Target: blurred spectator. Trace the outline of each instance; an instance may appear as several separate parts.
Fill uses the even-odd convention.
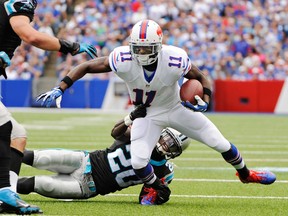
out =
[[[288,2],[284,0],[260,0],[246,1],[221,0],[217,1],[207,0],[120,0],[92,0],[80,1],[74,6],[75,0],[57,0],[53,1],[39,0],[38,10],[34,21],[34,25],[47,31],[51,31],[58,36],[72,40],[83,40],[93,44],[97,47],[99,56],[106,55],[117,46],[127,44],[127,39],[130,27],[140,19],[153,19],[161,25],[164,35],[164,43],[179,46],[186,50],[194,64],[204,70],[214,79],[234,79],[245,80],[258,79],[263,80],[286,79],[288,71]],[[63,58],[58,54],[57,64],[59,68],[54,76],[63,76],[68,69],[89,58],[83,57],[70,59]],[[39,64],[37,70],[42,70],[48,56],[38,53],[38,58],[42,59]],[[42,26],[38,20],[45,21]],[[19,64],[19,72],[23,68]],[[110,77],[98,77],[102,79]],[[26,58],[24,62],[30,60]],[[35,72],[31,74],[40,74]],[[30,77],[39,77],[34,75]],[[13,71],[18,69],[10,69]]]

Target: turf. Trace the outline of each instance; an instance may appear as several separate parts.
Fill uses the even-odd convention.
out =
[[[111,215],[165,215],[222,216],[231,215],[235,216],[276,215],[288,215],[287,204],[288,200],[287,191],[288,168],[287,164],[288,144],[288,119],[288,115],[242,114],[208,114],[206,116],[215,123],[223,134],[227,138],[239,148],[249,168],[260,170],[269,169],[277,175],[277,180],[273,185],[242,184],[235,175],[235,170],[222,159],[221,155],[204,145],[195,141],[187,149],[179,158],[173,160],[175,167],[175,178],[171,185],[172,194],[169,202],[161,206],[141,206],[137,203],[140,186],[136,186],[105,196],[99,196],[86,200],[65,201],[47,198],[34,194],[20,196],[27,202],[38,205],[43,209],[45,215]],[[29,136],[27,149],[48,148],[61,148],[95,150],[105,148],[113,142],[110,133],[114,124],[126,114],[122,113],[107,113],[95,110],[21,109],[10,109],[14,117],[26,127]],[[23,164],[20,175],[51,174],[50,172],[39,171]]]

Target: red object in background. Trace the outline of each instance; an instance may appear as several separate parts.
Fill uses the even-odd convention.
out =
[[[225,80],[227,81],[219,80],[215,80],[214,101],[214,111],[219,112],[274,112],[278,99],[284,83],[284,81],[235,81]]]
[[[131,4],[131,8],[133,12],[137,12],[139,8],[140,6],[141,8],[141,3],[137,1],[135,1]]]

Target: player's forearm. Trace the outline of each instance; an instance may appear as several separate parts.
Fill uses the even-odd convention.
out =
[[[11,17],[10,22],[11,25],[16,34],[24,41],[29,44],[44,50],[53,51],[59,51],[60,47],[60,45],[59,40],[55,37],[49,35],[38,31],[31,26],[30,22],[28,17],[23,15],[24,16],[19,15],[21,16],[17,16]]]
[[[101,57],[83,63],[77,66],[70,71],[67,75],[61,82],[59,85],[62,90],[64,91],[72,85],[73,85],[74,82],[82,78],[85,74],[90,73],[104,73],[109,72],[111,71],[110,67],[104,64],[104,62],[107,57]]]
[[[207,77],[197,66],[193,65],[192,65],[191,69],[185,76],[185,78],[190,79],[196,79],[201,82],[202,85],[204,90],[203,100],[209,104],[212,92],[212,85],[208,78]]]
[[[122,120],[117,123],[115,125],[111,132],[111,136],[115,139],[117,139],[125,134],[126,130],[127,130],[128,126],[126,126],[124,120]]]
[[[55,37],[50,36],[50,35],[35,31],[36,34],[32,35],[34,36],[30,36],[23,38],[22,39],[22,40],[31,45],[39,48],[44,50],[51,51],[58,51],[60,50],[60,46],[59,39]]]

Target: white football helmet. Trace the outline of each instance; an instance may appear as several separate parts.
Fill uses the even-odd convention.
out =
[[[130,49],[133,59],[135,59],[141,66],[149,65],[153,64],[157,59],[162,46],[162,41],[163,35],[161,27],[154,21],[150,20],[144,20],[136,23],[133,27],[130,36],[130,42],[129,40]]]
[[[162,131],[159,141],[156,145],[156,149],[161,155],[165,155],[165,156],[167,160],[179,156],[182,152],[184,150],[187,148],[191,141],[191,139],[177,131],[177,130],[171,128],[167,128]]]

